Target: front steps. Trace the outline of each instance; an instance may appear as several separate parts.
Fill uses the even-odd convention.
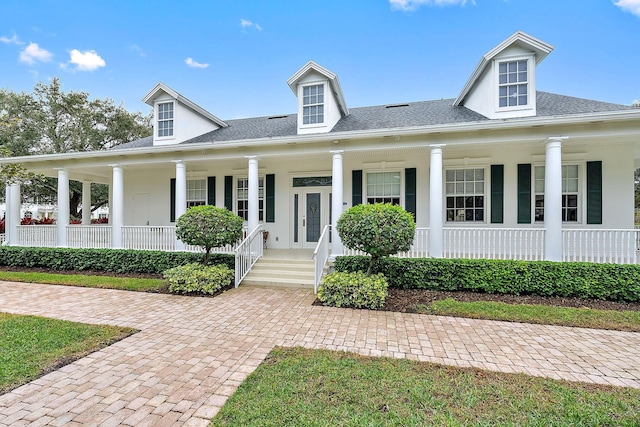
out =
[[[313,259],[289,259],[264,256],[258,260],[250,271],[240,284],[240,286],[270,286],[283,287],[306,288],[313,289],[315,276],[315,265]]]

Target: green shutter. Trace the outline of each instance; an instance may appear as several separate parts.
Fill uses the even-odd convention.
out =
[[[503,223],[504,199],[504,165],[491,165],[491,223]]]
[[[415,221],[416,217],[416,168],[405,168],[405,210],[412,213]]]
[[[517,222],[520,224],[531,224],[531,192],[532,168],[531,164],[517,164],[518,171],[517,180],[517,200],[518,204],[517,213]]]
[[[176,218],[175,219],[176,211],[175,207],[176,195],[176,179],[171,177],[170,182],[170,222],[175,222]]]
[[[352,170],[352,207],[357,205],[362,204],[362,196],[363,198],[362,191],[363,184],[362,175],[362,170]]]
[[[213,176],[207,178],[207,204],[210,205],[215,206],[216,204],[216,178],[217,177]]]
[[[266,221],[271,223],[275,222],[275,174],[267,174],[265,178],[265,191],[266,217]]]
[[[602,224],[602,161],[593,161],[591,162],[587,162],[587,224]]]
[[[231,176],[225,176],[224,191],[224,200],[225,206],[229,211],[233,211],[233,177]]]

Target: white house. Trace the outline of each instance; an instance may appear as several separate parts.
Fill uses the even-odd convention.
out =
[[[59,178],[58,218],[66,217],[69,179],[84,182],[88,194],[91,181],[111,185],[109,227],[69,227],[63,222],[36,237],[16,224],[18,207],[9,208],[8,244],[165,248],[183,248],[171,234],[175,218],[194,205],[210,204],[228,208],[246,219],[248,234],[260,227],[268,231],[268,248],[299,249],[328,245],[328,237],[320,239],[326,225],[334,224],[343,210],[359,203],[394,202],[414,213],[419,233],[413,250],[420,255],[635,262],[633,173],[640,146],[640,109],[539,91],[536,85],[536,67],[553,50],[551,45],[518,31],[483,56],[456,98],[354,108],[348,107],[337,75],[311,60],[289,78],[294,113],[224,121],[160,82],[142,99],[155,109],[154,135],[105,151],[33,156],[7,159],[1,162],[22,162],[30,170]],[[342,254],[343,248],[333,226],[331,253]],[[7,187],[9,202],[19,200],[19,185]]]

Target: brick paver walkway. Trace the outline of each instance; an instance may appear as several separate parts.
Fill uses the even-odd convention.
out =
[[[275,345],[311,347],[353,351],[367,355],[400,357],[459,366],[471,366],[505,372],[520,372],[561,379],[640,387],[640,333],[632,333],[487,321],[409,314],[341,309],[311,306],[314,297],[309,290],[240,288],[213,298],[197,298],[107,290],[1,282],[0,287],[0,311],[45,316],[97,324],[112,324],[137,328],[142,331],[0,397],[0,425],[98,425],[103,426],[126,425],[206,425],[246,376],[256,368]]]

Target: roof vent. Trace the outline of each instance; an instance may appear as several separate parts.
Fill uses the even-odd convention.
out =
[[[287,115],[283,115],[279,116],[274,116],[268,117],[268,120],[279,119],[286,118],[289,116]]]
[[[386,109],[395,108],[403,107],[407,107],[410,105],[408,104],[396,104],[394,105],[389,105],[385,106]]]

